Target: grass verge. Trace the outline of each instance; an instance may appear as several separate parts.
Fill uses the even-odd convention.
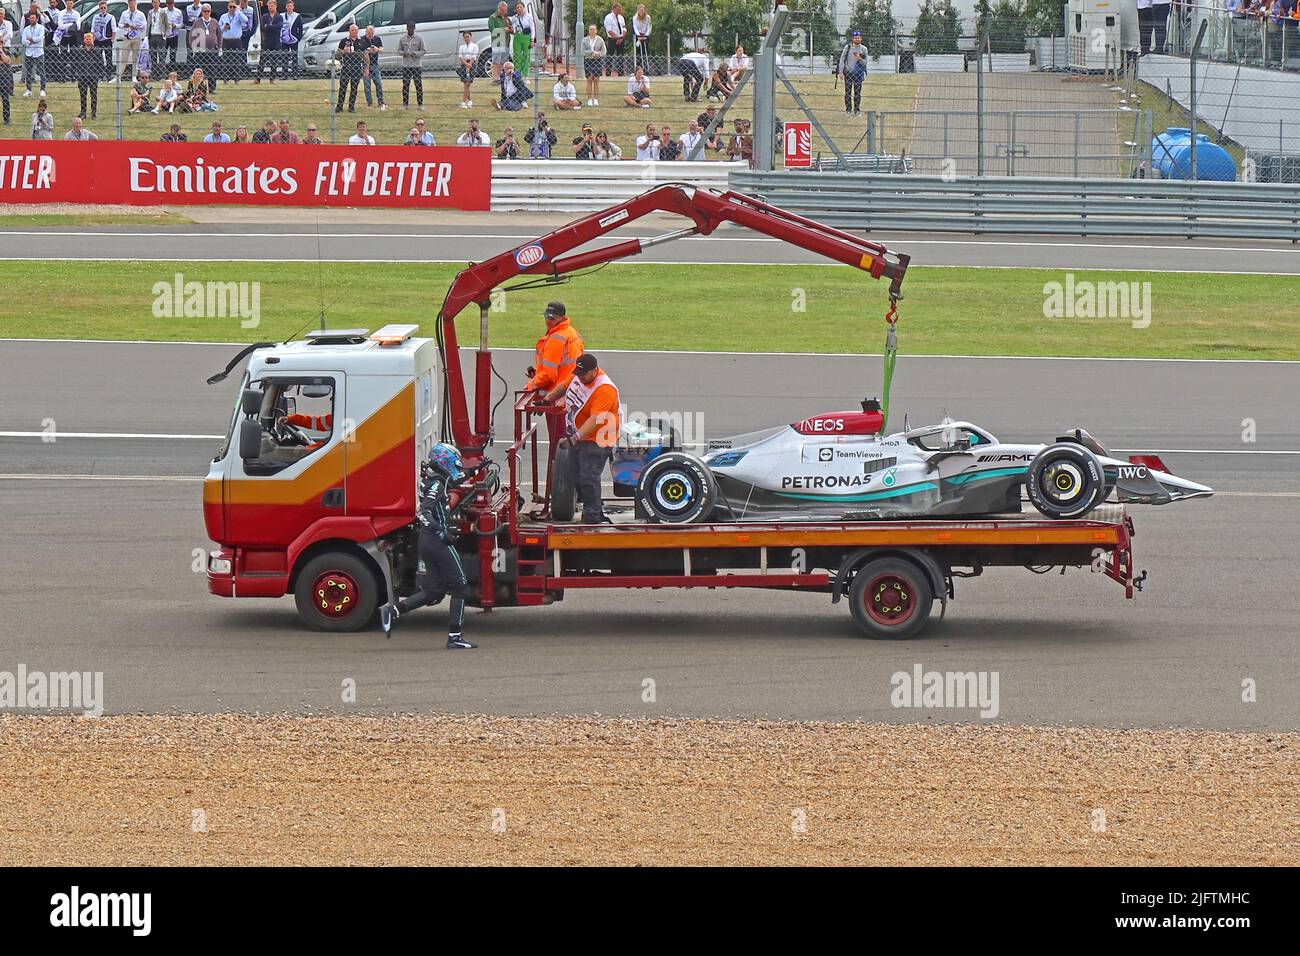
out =
[[[70,213],[66,214],[0,214],[0,227],[9,228],[59,226],[169,226],[191,224],[192,220],[179,214],[163,213],[123,214]]]

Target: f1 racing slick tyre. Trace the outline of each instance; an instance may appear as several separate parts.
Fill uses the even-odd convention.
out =
[[[1104,470],[1100,460],[1091,450],[1075,443],[1063,443],[1048,446],[1034,458],[1027,471],[1025,484],[1028,497],[1036,509],[1049,518],[1058,519],[1071,519],[1080,517],[1099,505],[1105,497],[1107,491]]]
[[[876,639],[908,639],[917,634],[925,625],[930,615],[935,596],[927,574],[910,561],[901,558],[887,557],[869,561],[858,570],[849,589],[850,607],[854,619],[866,636]]]
[[[566,446],[557,448],[552,466],[551,489],[551,515],[557,521],[566,522],[572,520],[576,512],[577,490],[577,462],[575,449]]]
[[[635,499],[639,511],[643,511],[651,522],[685,524],[706,521],[714,508],[717,492],[716,481],[709,468],[698,458],[682,452],[667,452],[656,457],[646,465],[639,477]]]
[[[337,632],[358,631],[374,618],[378,605],[378,588],[372,568],[357,556],[343,552],[329,552],[311,559],[299,572],[295,588],[295,601],[300,616],[307,625],[315,630]]]

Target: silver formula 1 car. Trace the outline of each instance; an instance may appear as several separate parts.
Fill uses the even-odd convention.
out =
[[[1117,459],[1081,428],[1048,444],[1004,444],[989,432],[967,421],[949,421],[882,436],[883,417],[874,401],[867,400],[860,411],[822,414],[793,424],[709,444],[702,457],[675,450],[658,450],[638,469],[634,495],[638,516],[653,522],[686,523],[799,517],[838,520],[969,517],[1021,512],[1022,487],[1034,508],[1054,520],[1080,518],[1104,502],[1157,504],[1213,494],[1210,488],[1172,475],[1156,455]],[[626,486],[630,477],[625,471],[619,484]]]

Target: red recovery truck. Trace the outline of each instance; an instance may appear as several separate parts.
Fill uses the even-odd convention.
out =
[[[538,441],[539,426],[560,408],[538,405],[529,393],[516,397],[513,435],[502,461],[492,458],[492,356],[487,344],[491,290],[511,281],[544,282],[630,255],[672,238],[711,234],[721,223],[736,223],[888,280],[891,322],[909,257],[746,196],[666,184],[459,272],[436,319],[436,339],[416,338],[414,325],[311,333],[303,341],[251,345],[209,382],[221,380],[247,355],[248,363],[225,444],[213,461],[204,488],[205,522],[216,548],[208,558],[209,591],[227,597],[277,597],[293,593],[303,622],[316,629],[350,632],[375,623],[378,605],[415,591],[416,552],[414,527],[419,467],[432,443],[444,439],[460,449],[470,481],[454,494],[452,515],[472,597],[468,604],[482,608],[549,605],[576,588],[756,588],[819,592],[847,602],[862,632],[873,637],[911,637],[924,626],[937,599],[945,609],[956,577],[971,577],[991,566],[1088,567],[1118,581],[1129,598],[1142,585],[1131,560],[1132,523],[1120,507],[1101,508],[1084,521],[1009,515],[977,520],[777,520],[681,525],[632,520],[592,526],[556,521],[548,508],[553,447]],[[571,251],[652,212],[674,213],[690,221],[685,228],[651,239],[632,239],[577,253]],[[480,325],[471,415],[454,320],[470,304],[479,305]]]

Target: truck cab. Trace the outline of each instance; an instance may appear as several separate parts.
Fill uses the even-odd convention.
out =
[[[226,440],[211,463],[204,485],[204,514],[208,536],[219,546],[208,555],[209,590],[217,595],[277,597],[294,592],[301,609],[305,593],[323,617],[355,627],[354,613],[364,608],[367,617],[390,584],[378,541],[415,520],[419,463],[436,440],[435,342],[414,336],[416,325],[387,326],[372,334],[365,330],[317,331],[298,341],[253,350],[235,401]]]

